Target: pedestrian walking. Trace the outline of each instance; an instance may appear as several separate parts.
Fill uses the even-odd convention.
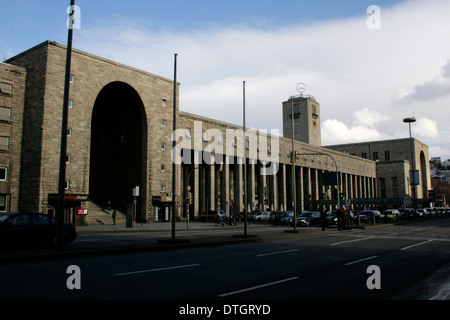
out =
[[[341,208],[337,211],[336,216],[338,221],[337,222],[338,226],[338,230],[341,231],[343,227],[344,214],[343,209],[344,208]]]
[[[327,210],[325,206],[323,206],[320,214],[320,219],[321,223],[322,231],[325,231],[327,224],[327,213],[326,215]]]
[[[113,224],[114,225],[116,225],[116,218],[117,214],[115,209],[114,209],[112,214]]]
[[[346,206],[343,207],[344,214],[343,212],[344,224],[344,230],[350,230],[350,212]]]

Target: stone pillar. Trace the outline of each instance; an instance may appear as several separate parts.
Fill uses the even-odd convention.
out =
[[[267,197],[268,193],[266,179],[266,169],[264,164],[260,163],[259,162],[256,166],[256,173],[255,171],[258,188],[257,192],[258,194],[259,208],[264,211],[266,211],[268,206],[264,204],[264,201]]]
[[[310,200],[312,200],[311,187],[311,169],[307,167],[303,168],[303,173],[304,199],[304,208],[305,210],[309,210],[310,208],[309,209]]]
[[[256,201],[255,189],[256,185],[255,180],[255,169],[256,165],[254,164],[252,160],[250,160],[246,170],[247,174],[247,191],[246,189],[247,197],[247,213],[251,213],[255,208],[255,199]]]
[[[234,209],[232,213],[233,214],[238,214],[243,211],[243,180],[242,176],[243,172],[243,165],[238,163],[235,163],[233,167],[234,183]]]
[[[296,166],[295,175],[296,173],[296,188],[297,206],[297,210],[299,211],[303,211],[304,209],[304,196],[303,177],[303,168],[298,166]]]
[[[226,156],[224,156],[224,163],[222,167],[222,171],[220,174],[220,195],[221,199],[220,202],[220,208],[225,211],[226,215],[229,216],[230,214],[229,210],[230,198],[230,171],[229,158]]]

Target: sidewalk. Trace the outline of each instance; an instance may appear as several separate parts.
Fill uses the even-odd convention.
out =
[[[176,249],[223,245],[250,242],[259,242],[325,234],[332,232],[337,232],[337,228],[329,228],[324,232],[319,228],[303,228],[297,227],[297,233],[293,233],[293,227],[286,225],[276,225],[260,223],[248,223],[246,236],[243,225],[235,226],[217,226],[212,222],[189,222],[189,226],[184,222],[175,222],[175,238],[172,237],[172,222],[161,222],[157,223],[137,223],[131,228],[127,228],[125,224],[117,225],[101,225],[77,226],[77,240],[65,245],[62,251],[52,248],[22,248],[0,249],[0,264],[17,262],[40,261],[52,259],[88,257],[101,255]]]

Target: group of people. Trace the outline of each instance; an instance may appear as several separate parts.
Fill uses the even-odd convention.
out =
[[[351,218],[350,211],[348,207],[344,205],[336,212],[338,231],[345,230],[350,230],[350,224]],[[328,223],[327,220],[327,210],[326,206],[323,206],[321,212],[321,223],[322,231],[325,231],[326,228]]]

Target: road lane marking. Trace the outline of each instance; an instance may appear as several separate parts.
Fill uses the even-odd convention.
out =
[[[193,267],[200,266],[200,264],[192,264],[188,265],[185,265],[168,267],[162,268],[145,270],[137,271],[122,273],[114,274],[114,276],[122,276],[136,274],[142,273],[146,273],[160,271],[170,270],[184,268],[188,268]]]
[[[347,263],[344,265],[346,266],[354,264],[365,261],[373,259],[378,257],[380,256],[373,256],[371,257],[370,257],[362,259]]]
[[[406,250],[413,247],[418,246],[432,242],[434,240],[429,240],[427,241],[421,242],[416,244],[405,247],[400,249],[401,251]]]
[[[344,241],[339,242],[330,244],[330,246],[334,246],[346,243],[361,241],[366,240],[373,239],[373,237],[369,237],[365,238],[362,238],[354,240],[350,240]]]
[[[274,285],[282,283],[287,282],[298,279],[298,277],[293,277],[286,279],[277,281],[264,284],[248,288],[230,292],[218,295],[218,297],[224,297],[233,295],[245,292],[251,291],[265,287]]]
[[[274,252],[262,254],[257,255],[256,257],[260,257],[273,255],[282,254],[288,253],[295,252],[299,251],[299,249],[292,249],[294,250],[290,250]]]

